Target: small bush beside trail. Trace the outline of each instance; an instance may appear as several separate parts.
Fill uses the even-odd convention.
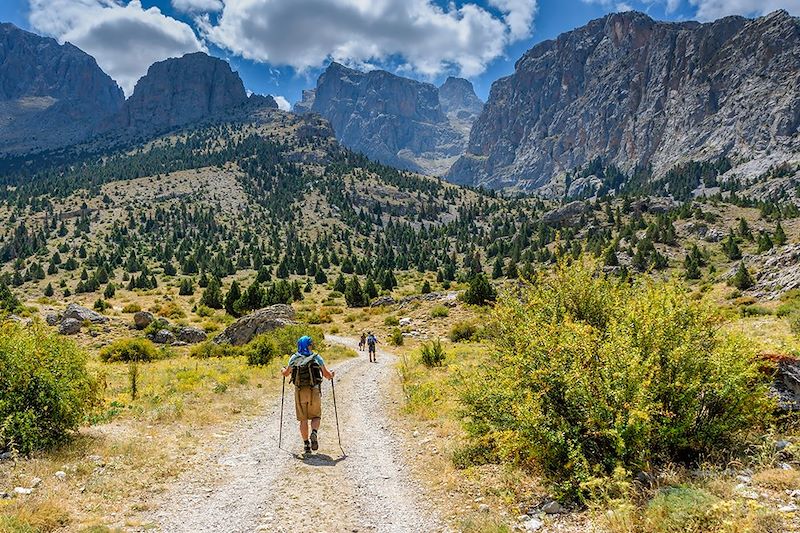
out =
[[[13,449],[23,454],[50,447],[63,441],[69,433],[77,428],[96,398],[96,383],[86,370],[86,355],[71,341],[49,333],[43,327],[23,328],[10,322],[0,327],[0,450]]]
[[[100,350],[100,359],[105,362],[147,362],[165,358],[169,353],[165,350],[159,349],[150,340],[142,338],[131,338],[117,340]]]
[[[486,447],[497,460],[510,460],[543,470],[554,482],[559,496],[586,500],[589,486],[611,475],[617,467],[634,473],[667,462],[690,463],[700,458],[720,459],[738,449],[769,421],[774,405],[752,346],[737,336],[720,333],[718,318],[701,303],[691,300],[681,286],[667,282],[644,281],[635,286],[607,278],[592,265],[576,263],[571,266],[559,264],[552,275],[520,292],[503,297],[495,312],[496,356],[484,371],[474,376],[463,389],[464,424],[474,444]]]
[[[392,346],[402,346],[404,342],[402,331],[398,328],[394,328],[390,333],[388,342]]]

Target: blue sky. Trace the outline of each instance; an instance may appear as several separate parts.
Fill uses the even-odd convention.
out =
[[[513,72],[514,62],[531,46],[610,12],[634,8],[664,20],[702,19],[709,20],[728,14],[759,15],[781,7],[800,15],[800,0],[354,0],[3,0],[0,4],[0,20],[13,23],[25,29],[70,41],[96,57],[100,65],[130,94],[137,79],[151,62],[199,49],[228,60],[240,74],[247,88],[255,93],[281,95],[294,104],[304,88],[313,87],[317,77],[332,57],[357,68],[385,68],[399,74],[439,84],[449,75],[462,75],[472,81],[479,96],[485,100],[493,80]]]

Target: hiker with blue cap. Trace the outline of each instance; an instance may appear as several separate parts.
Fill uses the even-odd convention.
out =
[[[296,414],[300,429],[300,433],[304,443],[304,452],[309,453],[318,449],[318,432],[321,420],[321,385],[323,377],[332,381],[335,373],[328,370],[325,365],[323,358],[318,354],[313,352],[313,339],[308,336],[303,336],[298,340],[296,353],[291,356],[286,367],[281,371],[284,377],[292,376],[290,382],[295,385],[295,400]],[[309,419],[311,423],[311,434],[309,435]]]

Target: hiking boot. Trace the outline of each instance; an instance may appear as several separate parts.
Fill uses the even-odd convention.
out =
[[[317,451],[319,447],[317,431],[315,430],[311,432],[310,440],[310,444],[311,450]]]
[[[312,449],[310,444],[309,441],[305,441],[304,444],[304,453],[307,454],[311,453],[311,451]]]

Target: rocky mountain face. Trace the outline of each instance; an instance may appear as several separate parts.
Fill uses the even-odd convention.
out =
[[[148,70],[147,74],[138,81],[132,95],[125,104],[121,119],[123,127],[138,133],[164,130],[222,114],[243,106],[249,102],[277,109],[277,104],[272,97],[254,95],[248,98],[242,81],[226,61],[211,57],[204,53],[197,52],[155,63]]]
[[[319,78],[315,90],[303,92],[303,100],[295,106],[295,112],[316,112],[330,121],[339,140],[346,146],[383,163],[401,168],[429,174],[442,174],[465,149],[468,130],[463,124],[471,123],[470,116],[474,117],[474,91],[467,80],[455,80],[447,84],[447,108],[440,100],[440,89],[431,84],[420,82],[378,70],[364,73],[333,62]],[[450,116],[457,117],[457,121],[451,121]]]
[[[87,139],[101,128],[103,122],[120,111],[124,103],[124,93],[111,78],[101,70],[92,57],[69,43],[61,45],[55,40],[24,31],[11,24],[0,24],[0,154],[17,153],[63,146]]]
[[[650,164],[655,175],[661,175],[678,163],[728,156],[736,166],[768,157],[789,160],[800,150],[800,82],[800,22],[782,10],[754,20],[731,16],[708,24],[656,22],[644,14],[632,12],[609,15],[530,49],[516,64],[515,73],[494,83],[486,106],[471,131],[467,154],[454,164],[447,176],[454,182],[499,188],[546,189],[558,177],[599,157],[627,171]]]
[[[471,83],[467,80],[462,78],[448,77],[444,84],[439,87],[439,99],[443,111],[447,116],[451,123],[464,127],[468,136],[470,128],[481,112],[484,104],[477,96]]]

